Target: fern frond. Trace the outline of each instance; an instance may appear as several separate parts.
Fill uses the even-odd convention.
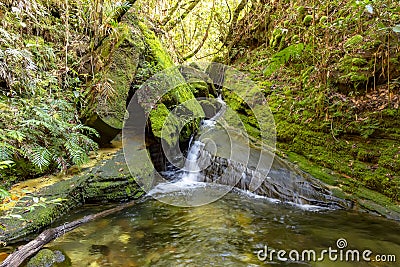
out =
[[[7,136],[19,142],[21,142],[25,139],[26,135],[20,131],[16,130],[10,130],[7,132]]]
[[[11,168],[14,164],[16,162],[9,160],[5,160],[7,161],[0,161],[0,170],[5,169]]]
[[[90,138],[84,135],[80,135],[80,145],[86,150],[84,151],[97,150],[99,145]]]
[[[66,160],[61,156],[57,155],[53,155],[53,161],[57,163],[57,168],[62,171],[66,171],[67,169],[67,165],[68,167]]]
[[[13,146],[9,144],[4,142],[0,142],[0,159],[1,161],[12,160],[13,152],[16,148]]]
[[[97,136],[95,137],[100,137],[99,133],[93,128],[90,127],[82,124],[77,124],[79,125],[75,125],[72,129],[74,131],[79,131],[80,133],[84,133],[86,131],[87,134]]]
[[[47,122],[34,119],[28,119],[30,120],[26,120],[22,125],[23,126],[31,127],[32,126],[42,126],[47,129],[51,131],[53,128],[53,126],[48,123]]]
[[[268,66],[264,71],[264,75],[268,76],[272,75],[275,71],[285,64],[292,58],[301,56],[302,53],[305,47],[303,43],[298,43],[300,44],[294,44],[287,47],[283,49],[274,55],[273,56],[270,61]]]
[[[71,139],[65,143],[65,147],[69,155],[69,157],[73,163],[74,164],[79,166],[88,161],[88,157],[85,150],[81,147],[80,147],[79,143],[73,141],[75,140]]]
[[[28,156],[33,165],[34,165],[40,169],[41,170],[47,169],[49,166],[51,162],[52,157],[50,152],[49,152],[47,148],[39,146],[32,148],[32,151],[30,155]]]
[[[10,193],[6,190],[0,187],[0,199],[2,199],[6,197],[10,196]]]

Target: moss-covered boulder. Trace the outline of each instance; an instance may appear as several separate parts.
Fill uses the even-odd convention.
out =
[[[175,141],[179,139],[189,139],[190,135],[198,128],[198,120],[184,125],[170,123],[165,127],[167,119],[170,113],[178,106],[185,109],[185,114],[196,114],[202,111],[200,106],[195,100],[195,92],[202,91],[205,95],[207,90],[200,82],[192,87],[189,83],[194,81],[187,81],[182,75],[178,68],[174,67],[173,61],[161,42],[145,22],[137,20],[133,17],[128,18],[136,23],[140,32],[140,36],[143,47],[141,51],[141,58],[139,62],[136,74],[130,90],[130,97],[131,97],[146,83],[146,87],[138,98],[139,104],[143,107],[145,114],[149,116],[149,127],[152,133],[157,140],[164,140],[168,145],[173,146]],[[154,77],[150,84],[145,82]]]
[[[86,203],[96,203],[117,202],[126,201],[139,198],[143,193],[142,189],[138,186],[135,180],[131,175],[125,162],[123,151],[119,149],[107,159],[99,162],[95,167],[84,170],[80,173],[72,177],[43,188],[33,193],[20,199],[13,211],[9,215],[0,217],[0,224],[5,228],[0,230],[0,241],[6,243],[13,243],[27,238],[31,233],[36,233],[70,211],[71,209],[76,208]],[[39,199],[46,200],[39,203],[42,205],[36,205]],[[136,172],[140,175],[140,169]]]
[[[89,84],[90,88],[88,96],[88,103],[83,115],[86,124],[96,129],[100,134],[100,143],[107,143],[113,139],[122,129],[126,108],[126,100],[128,97],[129,89],[137,71],[137,67],[139,62],[139,58],[144,46],[141,41],[138,26],[134,21],[125,19],[120,24],[116,33],[107,37],[95,51],[95,70],[97,74],[94,80]]]
[[[71,262],[69,258],[66,257],[62,252],[57,250],[53,251],[49,249],[42,249],[33,257],[28,261],[27,266],[28,267],[64,267],[71,266]]]
[[[96,51],[96,68],[101,78],[97,81],[93,81],[89,102],[86,112],[86,123],[96,129],[102,137],[99,141],[105,144],[115,137],[122,128],[127,105],[130,99],[147,80],[157,73],[174,67],[173,61],[154,32],[147,26],[146,22],[137,18],[132,14],[128,13],[124,17],[118,30],[118,40],[112,35],[105,39]],[[206,95],[209,89],[201,84],[197,84],[192,87],[186,84],[185,80],[180,73],[176,71],[177,78],[182,80],[182,85],[163,95],[159,106],[155,107],[155,112],[150,113],[150,122],[155,137],[161,138],[160,125],[162,126],[165,118],[159,115],[165,114],[165,108],[171,110],[174,106],[194,98],[193,92],[199,92]],[[151,88],[150,95],[158,96],[157,88]],[[190,133],[196,128],[195,123],[184,131]]]

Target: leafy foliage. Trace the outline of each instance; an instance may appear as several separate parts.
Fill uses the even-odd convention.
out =
[[[86,135],[92,136],[97,134],[93,129],[78,123],[76,114],[73,105],[63,100],[48,100],[48,104],[40,102],[35,105],[31,100],[19,99],[14,99],[7,108],[3,108],[3,116],[0,122],[7,126],[6,130],[1,129],[0,158],[1,161],[9,164],[12,162],[16,164],[11,167],[3,170],[3,175],[9,174],[34,175],[43,173],[57,169],[64,170],[72,164],[80,165],[87,161],[87,153],[97,148],[97,144]],[[34,169],[28,168],[29,174],[24,169],[31,164]]]
[[[85,105],[93,104],[89,100],[97,85],[101,85],[108,90],[94,96],[95,98],[107,99],[114,91],[112,87],[113,81],[107,80],[101,72],[112,54],[112,50],[121,40],[127,28],[120,21],[122,16],[135,1],[114,2],[109,0],[101,1],[84,0],[80,1],[71,0],[65,1],[52,0],[48,1],[36,1],[20,0],[18,1],[4,1],[0,3],[0,110],[2,115],[0,119],[0,179],[8,182],[55,171],[64,171],[73,164],[80,165],[88,160],[88,152],[96,149],[97,145],[91,138],[98,135],[94,130],[81,124],[80,120],[84,115]],[[97,49],[107,37],[107,55]]]
[[[258,32],[244,35],[242,29],[235,34],[241,36],[241,41],[234,49],[245,49],[235,63],[242,69],[249,72],[252,78],[260,82],[275,118],[277,129],[278,147],[290,153],[294,152],[323,167],[328,168],[341,175],[351,183],[362,185],[391,197],[395,201],[399,201],[399,155],[400,123],[399,119],[400,93],[399,79],[400,75],[398,27],[400,19],[398,5],[391,1],[293,1],[276,1],[273,7],[263,6],[266,19],[254,21],[253,25],[264,25]],[[251,10],[247,17],[257,18]],[[304,44],[297,54],[296,45]]]
[[[293,44],[285,48],[273,55],[271,59],[270,60],[268,67],[264,70],[264,75],[269,76],[275,72],[277,70],[283,65],[287,63],[291,58],[297,58],[301,57],[301,53],[302,53],[304,48],[304,44],[302,43],[298,43],[300,44]]]
[[[5,198],[9,196],[10,195],[9,192],[4,189],[0,187],[0,200]]]

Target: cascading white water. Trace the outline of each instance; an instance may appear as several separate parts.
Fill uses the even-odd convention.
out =
[[[189,142],[189,148],[187,156],[184,167],[184,172],[180,180],[187,183],[197,182],[200,170],[198,163],[198,159],[200,155],[201,150],[204,146],[204,143],[197,141],[193,141],[194,136],[192,135]],[[208,128],[214,128],[216,124],[217,119],[224,114],[226,107],[226,103],[223,101],[221,96],[217,96],[217,100],[221,105],[221,109],[210,119],[206,120],[202,120],[201,125],[201,129]]]
[[[195,141],[191,147],[189,149],[185,163],[184,170],[185,171],[182,176],[181,181],[189,183],[193,182],[197,182],[198,174],[199,176],[200,169],[197,162],[199,156],[202,148],[205,145],[199,141]]]

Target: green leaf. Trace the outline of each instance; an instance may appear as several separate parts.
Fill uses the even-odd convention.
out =
[[[2,199],[6,197],[10,196],[10,193],[6,190],[0,187],[0,199]]]
[[[16,148],[4,142],[0,142],[0,160],[5,160],[3,161],[11,160],[12,158],[12,156],[13,150]]]
[[[25,138],[25,134],[24,134],[21,132],[17,130],[10,130],[9,132],[8,130],[7,136],[19,142],[22,142]]]
[[[392,28],[395,33],[400,33],[400,24],[396,25]]]
[[[51,162],[51,153],[44,147],[39,146],[33,148],[31,154],[29,155],[28,156],[32,163],[41,170],[48,168]]]
[[[12,167],[13,164],[14,166],[14,161],[8,160],[4,160],[6,161],[0,161],[0,170],[2,169],[6,169]]]

